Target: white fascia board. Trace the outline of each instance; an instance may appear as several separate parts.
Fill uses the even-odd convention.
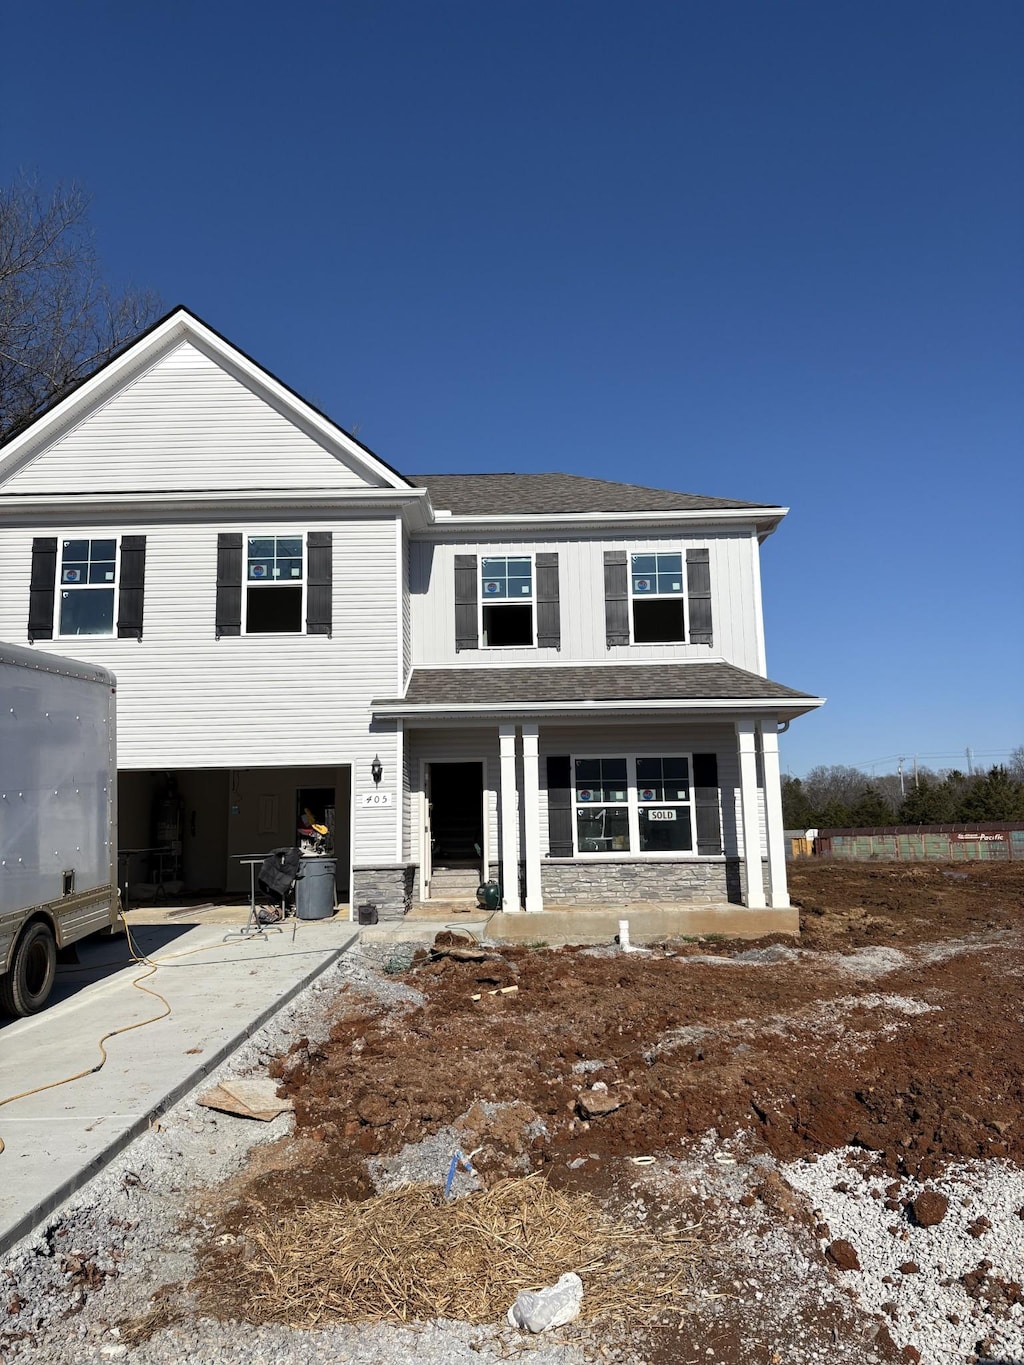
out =
[[[400,511],[413,526],[426,524],[426,508],[421,489],[342,489],[235,489],[209,492],[180,491],[76,494],[70,503],[64,494],[0,495],[0,522],[33,524],[41,518],[52,520],[56,514],[63,520],[82,520],[83,512],[93,516],[97,507],[118,517],[128,514],[155,515],[208,519],[212,516],[238,511],[247,512],[256,507],[287,511],[307,511],[341,517],[347,513],[364,514],[382,510]]]
[[[0,484],[30,461],[48,440],[73,425],[79,414],[112,393],[172,345],[187,339],[196,342],[205,352],[241,377],[245,382],[322,439],[325,444],[343,451],[347,459],[356,462],[392,490],[413,491],[410,484],[337,426],[182,307],[97,372],[15,438],[4,449],[0,457]]]
[[[731,529],[738,523],[756,526],[759,539],[763,541],[790,511],[788,507],[767,508],[752,507],[740,509],[711,509],[667,510],[648,512],[595,512],[564,514],[527,514],[471,515],[455,514],[440,510],[434,512],[433,530],[447,539],[465,537],[467,533],[488,534],[519,530],[529,532],[576,529],[589,530],[613,530],[620,526],[629,529],[662,525],[673,526],[681,522],[696,525],[714,526],[725,522]]]
[[[371,705],[372,714],[378,718],[461,718],[469,716],[530,715],[551,715],[564,714],[583,715],[617,713],[645,714],[670,711],[719,714],[730,711],[768,713],[793,718],[807,713],[825,704],[826,697],[812,697],[790,702],[779,699],[701,699],[697,700],[663,699],[638,702],[630,700],[565,702],[474,703],[457,705],[451,703]]]

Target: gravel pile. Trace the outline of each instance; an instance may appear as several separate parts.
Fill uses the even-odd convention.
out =
[[[801,1160],[782,1169],[787,1182],[806,1195],[820,1224],[822,1250],[841,1240],[853,1249],[856,1267],[841,1272],[843,1283],[853,1290],[866,1311],[884,1314],[895,1342],[918,1349],[924,1361],[991,1359],[1004,1362],[1024,1360],[1024,1301],[1020,1283],[1024,1276],[1024,1172],[998,1160],[965,1162],[950,1167],[943,1175],[924,1186],[908,1179],[894,1181],[861,1150],[848,1149],[829,1153],[813,1163]],[[934,1225],[921,1226],[914,1212],[916,1199],[926,1188],[946,1197],[948,1209]],[[934,1201],[938,1213],[943,1201]]]

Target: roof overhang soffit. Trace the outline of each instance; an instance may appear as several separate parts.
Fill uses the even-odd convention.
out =
[[[785,507],[769,508],[666,510],[651,512],[597,512],[570,514],[457,515],[441,510],[434,511],[430,533],[431,539],[463,541],[469,538],[499,538],[509,535],[546,536],[567,534],[592,538],[606,533],[625,532],[635,534],[664,529],[754,531],[761,543],[775,530],[790,509]]]
[[[145,519],[187,523],[215,519],[245,519],[254,516],[287,516],[310,515],[330,520],[378,516],[387,513],[400,515],[411,532],[427,527],[428,507],[422,490],[381,488],[361,490],[313,489],[280,490],[243,489],[220,492],[100,492],[76,495],[72,503],[61,494],[0,494],[0,524],[30,527],[57,520],[63,525]]]
[[[689,702],[676,699],[642,702],[614,701],[517,703],[513,704],[411,704],[383,701],[374,703],[371,708],[372,715],[379,720],[399,719],[427,724],[457,721],[474,722],[518,722],[542,720],[577,721],[678,717],[689,720],[727,721],[734,717],[791,720],[815,710],[825,703],[826,699],[815,697],[791,701],[758,699],[717,701],[705,699]]]

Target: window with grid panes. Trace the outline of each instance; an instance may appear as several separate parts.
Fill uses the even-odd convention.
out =
[[[264,633],[301,633],[303,628],[304,570],[304,544],[302,534],[287,536],[249,536],[246,545],[246,607],[245,630],[247,634]]]
[[[115,597],[117,574],[117,548],[115,538],[67,539],[62,541],[60,569],[60,591],[58,607],[58,632],[60,636],[109,635],[114,631]]]
[[[480,569],[481,638],[484,647],[534,646],[535,641],[533,563],[532,556],[481,558]]]
[[[630,590],[634,644],[681,642],[685,640],[685,596],[682,553],[633,553],[630,558]]]

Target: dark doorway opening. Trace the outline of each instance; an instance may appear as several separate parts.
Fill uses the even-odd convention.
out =
[[[432,858],[435,871],[439,866],[479,865],[482,859],[483,839],[483,779],[482,764],[478,762],[461,763],[430,763],[430,823]]]
[[[315,851],[328,855],[333,855],[335,847],[336,811],[336,792],[334,787],[311,787],[296,789],[296,823],[299,843],[308,842],[315,846]],[[315,832],[315,839],[303,832],[312,828]],[[326,835],[319,833],[325,826],[327,831]]]

